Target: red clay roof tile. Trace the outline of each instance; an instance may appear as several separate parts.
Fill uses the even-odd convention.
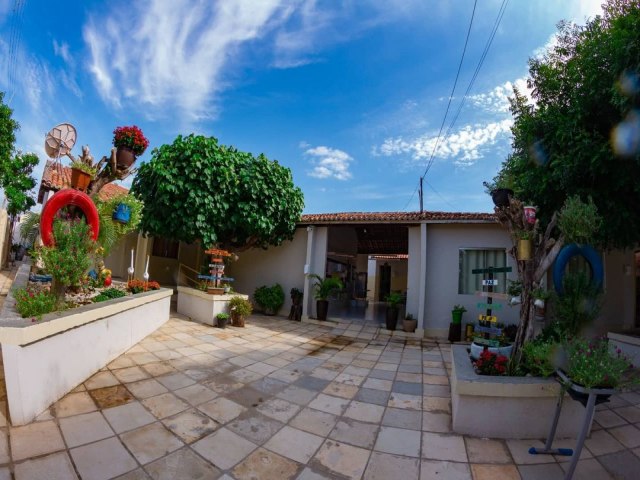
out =
[[[426,211],[422,212],[353,212],[314,214],[302,215],[299,224],[327,224],[350,223],[418,223],[423,221],[432,222],[497,222],[495,214],[491,213],[455,212],[441,212]]]
[[[61,189],[70,187],[71,172],[71,168],[60,164],[52,160],[48,160],[45,166],[38,194],[38,202],[42,203],[46,191],[51,191],[55,192]],[[118,185],[111,183],[104,186],[97,195],[100,200],[107,200],[115,196],[128,193],[128,189]]]

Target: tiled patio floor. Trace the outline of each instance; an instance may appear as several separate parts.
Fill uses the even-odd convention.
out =
[[[174,315],[167,324],[84,383],[27,426],[11,427],[1,423],[0,454],[0,479],[65,479],[79,478],[88,479],[315,479],[329,478],[402,479],[561,479],[568,457],[529,456],[526,449],[541,442],[488,440],[457,435],[450,432],[449,345],[385,335],[372,327],[345,324],[325,326],[257,316],[247,321],[247,328],[216,329]],[[618,394],[609,405],[599,407],[592,436],[587,442],[575,479],[639,478],[640,463],[640,393]]]

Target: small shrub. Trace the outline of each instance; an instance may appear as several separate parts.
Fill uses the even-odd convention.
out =
[[[225,313],[218,313],[216,316],[217,319],[220,320],[228,320],[229,318],[229,314]]]
[[[30,317],[41,319],[44,314],[54,311],[56,306],[56,297],[48,291],[39,289],[33,286],[18,289],[13,292],[16,303],[16,309],[23,318]]]
[[[525,344],[522,349],[522,366],[527,372],[534,376],[548,377],[554,373],[556,369],[554,358],[558,352],[558,344],[548,341],[543,342],[539,341],[530,341]]]
[[[242,297],[238,296],[234,296],[229,302],[230,311],[233,312],[242,317],[245,317],[251,314],[253,309],[252,304],[247,300]]]
[[[119,289],[115,288],[110,288],[101,292],[100,294],[93,298],[93,302],[96,303],[116,298],[120,298],[126,296],[126,293]]]
[[[265,310],[269,310],[275,313],[280,309],[283,304],[285,299],[283,290],[280,284],[276,284],[270,287],[264,286],[259,287],[255,290],[254,295],[255,301]]]

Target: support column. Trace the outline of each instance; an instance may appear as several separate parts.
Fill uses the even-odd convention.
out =
[[[420,265],[419,288],[419,293],[418,322],[418,329],[426,330],[426,299],[427,277],[427,226],[425,222],[420,225]]]

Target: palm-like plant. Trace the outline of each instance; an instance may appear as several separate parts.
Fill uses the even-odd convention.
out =
[[[314,296],[317,300],[327,300],[329,296],[335,291],[341,290],[343,286],[342,282],[337,278],[333,277],[323,278],[316,274],[310,274],[309,277],[315,280],[314,287],[315,291]]]
[[[41,214],[29,211],[24,214],[24,219],[20,225],[20,236],[23,241],[28,245],[33,245],[39,233],[40,215]]]

